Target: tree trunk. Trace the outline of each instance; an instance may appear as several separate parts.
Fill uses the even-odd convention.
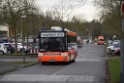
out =
[[[15,53],[17,53],[17,34],[16,23],[13,23],[12,27],[13,26],[12,28],[14,28],[14,33],[15,37],[14,35],[15,45]]]

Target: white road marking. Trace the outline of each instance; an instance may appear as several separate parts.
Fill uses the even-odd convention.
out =
[[[10,81],[8,82],[13,81],[34,81],[32,82],[37,81],[61,81],[65,82],[66,81],[71,81],[69,82],[74,81],[83,82],[81,81],[89,82],[93,82],[94,76],[80,75],[33,75],[19,74],[13,74],[11,75],[7,75],[0,79],[0,81],[8,81],[6,82]]]
[[[95,61],[98,62],[102,60],[100,59],[76,59],[76,61],[86,61],[91,62]]]

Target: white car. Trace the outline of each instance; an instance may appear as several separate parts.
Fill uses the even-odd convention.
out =
[[[113,44],[107,47],[107,53],[112,54],[113,55],[121,53],[120,52],[120,43],[116,43],[118,44]]]
[[[0,44],[0,55],[5,54],[7,53],[7,49],[5,45],[4,44]]]
[[[20,52],[26,51],[28,49],[27,46],[24,46],[24,48],[22,43],[17,43],[17,51]],[[15,48],[15,43],[10,43],[14,48]]]
[[[117,44],[120,43],[120,40],[115,40],[114,39],[113,44]]]

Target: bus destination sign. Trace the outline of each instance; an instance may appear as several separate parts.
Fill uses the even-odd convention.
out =
[[[41,37],[64,37],[64,33],[62,32],[57,32],[53,33],[41,33]]]

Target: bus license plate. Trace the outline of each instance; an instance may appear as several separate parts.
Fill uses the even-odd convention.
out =
[[[54,60],[49,60],[49,62],[57,62]]]

